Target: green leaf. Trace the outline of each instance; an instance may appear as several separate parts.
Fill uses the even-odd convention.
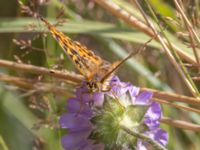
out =
[[[122,121],[121,119],[121,124],[125,125],[130,128],[134,128],[138,126],[138,125],[142,123],[143,118],[149,106],[143,105],[131,105],[127,107],[126,106],[126,111],[124,113]]]
[[[150,39],[149,36],[148,36],[143,33],[136,31],[133,29],[126,27],[120,27],[110,23],[101,22],[85,20],[80,20],[82,21],[69,21],[58,28],[60,31],[70,33],[85,33],[93,35],[97,35],[99,36],[117,39],[124,40],[132,42],[140,43],[144,43]],[[0,33],[19,32],[42,32],[41,28],[45,26],[37,20],[30,18],[14,18],[10,19],[6,18],[4,19],[0,19]],[[176,46],[180,49],[187,55],[193,58],[194,58],[190,49],[176,38],[175,36],[170,33],[166,31],[166,35],[170,37],[168,38],[172,43],[176,43]],[[147,45],[152,46],[160,49],[162,47],[157,42],[153,41]],[[35,30],[29,31],[31,30],[26,30],[26,27],[31,24],[35,24],[36,26]],[[47,19],[51,22],[55,22],[55,20],[49,19]]]
[[[107,112],[113,113],[112,114],[112,115],[116,115],[116,117],[123,114],[124,110],[124,107],[121,105],[120,104],[119,99],[115,98],[112,97],[105,94],[104,98],[103,109]]]
[[[19,93],[15,92],[9,92],[7,89],[3,88],[2,84],[0,84],[0,123],[0,134],[5,142],[9,149],[16,150],[26,150],[31,149],[33,148],[34,140],[39,137],[39,138],[44,140],[45,144],[47,142],[49,143],[43,147],[45,147],[45,149],[51,150],[55,150],[55,149],[59,150],[61,149],[60,142],[60,138],[58,134],[57,133],[58,130],[53,130],[49,128],[42,128],[41,126],[40,130],[34,130],[32,129],[34,124],[37,123],[38,119],[24,104],[19,96]]]

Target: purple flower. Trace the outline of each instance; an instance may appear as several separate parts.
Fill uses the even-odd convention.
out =
[[[85,85],[81,88],[77,89],[76,98],[69,99],[67,105],[67,112],[62,115],[60,119],[60,124],[62,128],[67,128],[68,130],[67,135],[63,136],[61,141],[64,149],[69,150],[79,149],[82,150],[96,150],[113,149],[130,150],[128,149],[146,150],[148,143],[142,139],[132,136],[128,134],[120,128],[120,125],[125,125],[129,128],[137,131],[146,135],[160,144],[166,146],[168,140],[167,133],[163,130],[159,128],[159,120],[161,117],[161,108],[159,104],[151,101],[152,96],[152,92],[144,92],[140,93],[140,89],[134,86],[129,83],[121,82],[118,77],[113,77],[113,78],[110,84],[111,88],[110,92],[102,92],[90,94],[86,92],[87,90]]]
[[[75,98],[76,99],[69,99],[68,102],[67,108],[68,112],[63,114],[60,119],[60,124],[62,128],[67,128],[68,130],[68,134],[62,137],[62,138],[61,142],[64,148],[64,149],[69,150],[79,149],[88,150],[95,150],[95,149],[99,150],[103,150],[103,145],[101,144],[94,144],[94,142],[93,140],[89,140],[88,137],[90,134],[92,130],[92,122],[91,124],[90,119],[92,116],[92,111],[89,106],[84,103],[80,103],[80,100]]]

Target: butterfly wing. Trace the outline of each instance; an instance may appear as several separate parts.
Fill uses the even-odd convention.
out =
[[[40,17],[40,18],[45,24],[48,28],[54,37],[63,49],[64,51],[72,61],[73,63],[83,76],[85,76],[87,80],[91,80],[94,74],[96,74],[96,73],[103,62],[103,61],[100,57],[96,56],[93,52],[89,50],[84,46],[77,42],[72,40],[61,32],[59,31],[52,25],[46,20],[44,18]]]

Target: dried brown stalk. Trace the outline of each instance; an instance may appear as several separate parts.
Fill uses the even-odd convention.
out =
[[[179,109],[188,111],[200,114],[200,110],[194,108],[183,106],[176,104],[174,104],[174,103],[159,99],[155,98],[152,99],[152,100],[161,104],[165,104]]]
[[[79,83],[84,79],[83,76],[66,71],[61,71],[49,69],[42,67],[35,66],[31,65],[23,64],[5,60],[1,60],[0,58],[0,67],[3,67],[15,70],[20,71],[37,74],[43,75],[47,75],[60,79],[71,80],[72,82]],[[168,101],[181,102],[197,106],[198,105],[199,107],[200,103],[199,99],[192,97],[185,96],[172,93],[162,92],[157,90],[146,88],[141,88],[141,91],[149,91],[153,92],[154,96],[154,98],[162,99]]]
[[[58,86],[56,86],[51,83],[43,82],[35,80],[22,78],[16,77],[11,76],[3,74],[0,74],[0,81],[6,82],[8,84],[16,86],[27,91],[28,89],[29,91],[28,93],[29,95],[37,92],[43,92],[54,93],[60,95],[70,97],[68,96],[72,96],[69,91],[68,93],[66,88],[62,88]],[[185,110],[193,112],[198,113],[200,114],[200,111],[197,109],[192,108],[188,107],[182,106],[175,104],[171,103],[174,101],[167,102],[169,101],[159,99],[157,98],[153,98],[153,100],[160,103],[161,104],[165,104],[169,105],[173,107],[175,107],[182,110]],[[183,99],[187,99],[187,103],[188,101],[188,97],[184,97]],[[154,94],[154,97],[156,97],[156,94]],[[180,97],[179,98],[181,97],[177,95],[176,97]],[[144,91],[144,89],[141,90]],[[154,93],[156,93],[155,90]],[[170,95],[169,93],[168,95]],[[177,99],[176,100],[177,102]]]
[[[194,85],[192,81],[187,75],[187,71],[178,63],[176,59],[178,59],[178,58],[174,52],[173,53],[174,48],[172,44],[172,43],[169,42],[165,37],[160,35],[157,30],[153,23],[149,20],[146,14],[142,8],[137,0],[134,0],[134,1],[137,6],[139,10],[143,16],[145,18],[146,22],[152,30],[157,36],[157,39],[160,43],[165,51],[166,54],[169,59],[174,66],[177,71],[181,77],[182,79],[185,83],[193,96],[198,97],[198,91]]]
[[[25,88],[27,91],[27,89],[31,90],[35,90],[41,92],[41,90],[42,88],[44,92],[51,92],[65,96],[71,96],[70,94],[66,92],[67,91],[63,89],[58,87],[53,87],[49,88],[50,86],[49,84],[41,83],[37,82],[37,83],[32,80],[22,78],[14,77],[2,74],[0,74],[0,80],[3,81],[4,81],[10,84],[18,86],[21,88]],[[170,118],[164,117],[161,118],[161,123],[162,123],[179,128],[188,130],[197,131],[199,132],[200,130],[200,126],[198,125],[187,122],[180,120],[174,120]]]
[[[174,120],[170,118],[164,117],[162,117],[160,121],[162,121],[160,122],[171,126],[172,126],[183,129],[188,130],[196,131],[199,132],[200,130],[200,125],[195,124],[188,122],[180,120]]]
[[[198,76],[196,77],[192,77],[193,80],[199,81],[200,79],[200,77]]]
[[[44,92],[53,93],[64,96],[72,96],[69,91],[68,93],[66,88],[62,88],[58,86],[56,86],[51,83],[37,81],[35,80],[22,78],[16,77],[11,76],[0,73],[0,81],[6,82],[8,84],[16,86],[27,91],[27,90],[31,90],[29,94],[32,94],[36,92]],[[156,98],[153,98],[153,100],[160,103],[161,104],[166,104],[177,108],[183,110],[191,111],[192,112],[199,113],[200,115],[200,110],[188,107],[177,105],[167,101]]]
[[[67,92],[67,89],[62,88],[58,86],[53,85],[53,84],[41,82],[29,79],[22,78],[16,77],[11,76],[0,73],[0,81],[6,82],[8,84],[16,86],[20,88],[20,89],[29,90],[33,91],[33,93],[38,92],[48,92],[53,93],[64,96],[71,96],[70,92]]]
[[[10,61],[5,60],[1,60],[0,58],[0,67],[4,67],[18,71],[26,72],[36,74],[43,75],[47,75],[58,78],[68,80],[75,82],[79,82],[79,83],[85,79],[80,75],[74,74],[76,73],[69,72],[65,70],[66,71],[60,71],[52,69],[48,69],[43,67],[38,67],[33,65],[18,63]]]
[[[172,102],[181,102],[189,104],[196,106],[200,106],[200,100],[197,98],[185,96],[172,93],[164,92],[152,89],[146,88],[141,88],[141,91],[149,91],[153,92],[153,98],[163,99],[164,100]]]
[[[114,15],[126,22],[128,24],[142,32],[143,32],[148,35],[152,37],[156,36],[155,35],[151,28],[149,27],[141,21],[139,20],[135,17],[126,11],[122,9],[117,5],[108,0],[95,0],[96,3],[100,5],[100,6],[104,8],[109,12],[110,12]],[[194,64],[196,63],[195,59],[190,56],[186,53],[174,45],[172,44],[174,50],[176,50],[180,57],[189,62]],[[157,36],[156,40],[159,41],[158,37]]]
[[[192,26],[192,25],[185,14],[184,11],[179,4],[177,0],[174,0],[176,7],[182,17],[184,22],[189,34],[189,37],[191,45],[194,55],[196,59],[196,61],[199,65],[200,61],[199,63],[200,59],[199,61],[199,55],[197,51],[196,46],[195,39],[194,39],[195,37],[198,41],[199,42],[200,42],[199,38],[196,33]],[[180,2],[182,3],[181,0]]]
[[[191,67],[189,68],[195,67],[193,68],[197,67],[200,67],[200,64],[191,64],[185,63],[184,66],[187,67]]]
[[[30,90],[34,90],[40,92],[43,90],[43,92],[52,92],[56,94],[59,94],[63,96],[71,96],[70,94],[66,92],[67,91],[61,88],[50,85],[45,83],[37,82],[33,81],[33,80],[16,77],[8,76],[9,75],[0,74],[0,80],[8,83],[12,85],[15,85],[21,88],[27,89]],[[178,128],[195,131],[200,131],[200,126],[198,125],[183,121],[179,120],[174,120],[169,118],[163,117],[161,118],[161,122],[168,125],[177,127]]]

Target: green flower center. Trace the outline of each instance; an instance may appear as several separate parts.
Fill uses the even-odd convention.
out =
[[[134,148],[137,138],[129,134],[122,129],[121,130],[121,125],[125,126],[131,130],[134,130],[138,132],[143,132],[146,128],[144,124],[143,123],[143,118],[148,108],[148,106],[134,105],[131,103],[131,97],[129,91],[125,94],[118,98],[105,95],[104,101],[102,109],[97,111],[97,115],[90,120],[94,124],[95,128],[90,136],[90,138],[101,143],[104,143],[105,147],[105,149],[121,149],[121,147],[123,147]]]

